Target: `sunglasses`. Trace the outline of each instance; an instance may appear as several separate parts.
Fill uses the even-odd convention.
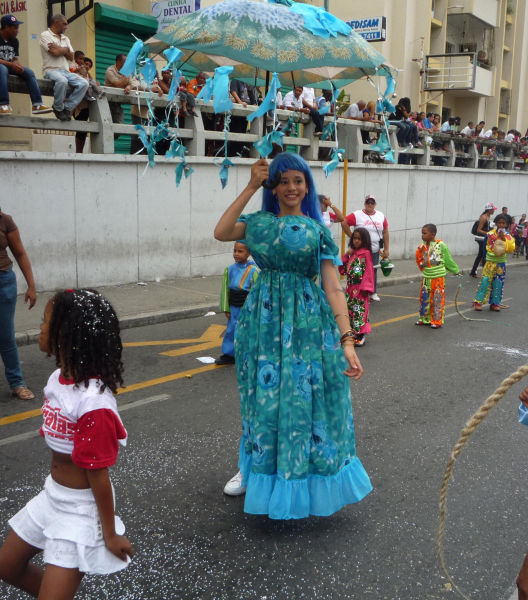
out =
[[[365,204],[376,204],[375,200],[369,199],[367,200],[365,200]]]

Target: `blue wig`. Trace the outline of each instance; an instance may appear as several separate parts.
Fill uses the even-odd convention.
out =
[[[305,215],[323,223],[318,196],[310,169],[305,160],[297,154],[287,152],[283,152],[276,156],[271,163],[269,167],[269,181],[272,182],[276,176],[278,172],[283,173],[289,170],[296,170],[303,173],[308,187],[308,192],[302,201],[301,206],[301,210]],[[280,210],[279,202],[271,189],[264,189],[263,194],[262,210],[271,212],[277,215]]]

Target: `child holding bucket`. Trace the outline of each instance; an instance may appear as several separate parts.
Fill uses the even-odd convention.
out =
[[[368,320],[370,295],[374,292],[374,272],[371,248],[371,241],[369,232],[365,228],[359,227],[354,229],[349,242],[349,248],[342,258],[343,265],[339,266],[339,272],[346,277],[346,297],[351,327],[354,333],[354,346],[363,346],[365,342],[365,336],[371,332],[371,326]]]

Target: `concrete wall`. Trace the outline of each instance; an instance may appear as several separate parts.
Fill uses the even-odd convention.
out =
[[[217,167],[206,158],[188,160],[196,171],[176,188],[174,174],[175,162],[160,157],[155,168],[145,170],[144,157],[52,154],[0,152],[0,178],[6,191],[0,209],[14,217],[31,260],[39,290],[50,290],[58,287],[91,286],[148,280],[218,274],[231,259],[231,244],[214,241],[213,230],[220,215],[247,183],[251,161],[234,159],[237,166],[231,169],[228,186],[222,191]],[[361,208],[367,192],[376,196],[379,209],[388,216],[391,238],[391,258],[411,257],[419,241],[421,226],[429,221],[438,225],[440,237],[446,241],[454,254],[473,254],[477,248],[470,233],[471,226],[487,202],[508,206],[511,214],[517,217],[528,209],[528,174],[519,172],[357,164],[349,166],[347,212]],[[336,204],[342,207],[343,167],[325,179],[321,163],[313,163],[314,178],[319,192],[329,195]],[[254,198],[247,211],[259,209],[260,198]],[[340,226],[334,226],[336,241],[340,238]]]

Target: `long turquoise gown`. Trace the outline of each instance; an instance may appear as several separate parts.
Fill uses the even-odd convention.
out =
[[[343,373],[348,366],[339,342],[340,334],[325,294],[317,281],[321,261],[327,259],[338,262],[338,250],[327,228],[313,219],[302,216],[276,216],[269,212],[262,211],[239,218],[247,224],[245,237],[252,256],[262,271],[245,302],[239,321],[235,344],[235,353],[242,422],[239,464],[246,490],[244,511],[253,514],[264,514],[274,519],[304,518],[309,515],[328,516],[350,503],[358,502],[372,490],[369,478],[356,454],[354,426],[350,395],[350,380]]]

